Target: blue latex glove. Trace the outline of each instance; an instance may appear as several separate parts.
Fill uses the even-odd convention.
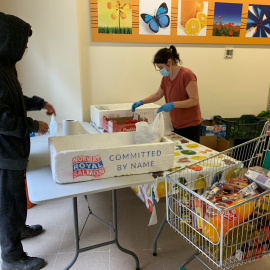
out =
[[[142,100],[141,100],[137,102],[135,102],[133,103],[131,109],[132,112],[135,112],[135,109],[138,107],[143,105],[144,104]]]
[[[157,111],[157,113],[161,112],[162,111],[168,112],[172,110],[174,107],[173,102],[169,102],[171,103],[167,103],[161,106]]]

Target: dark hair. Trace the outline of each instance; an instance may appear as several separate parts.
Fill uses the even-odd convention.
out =
[[[163,48],[158,51],[155,55],[154,57],[153,64],[167,64],[168,60],[171,59],[176,65],[177,63],[181,64],[182,62],[179,55],[176,50],[175,46],[172,45],[168,48]]]
[[[28,35],[28,37],[31,37],[33,32],[31,28],[30,29]]]

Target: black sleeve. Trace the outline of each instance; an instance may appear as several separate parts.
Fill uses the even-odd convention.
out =
[[[10,104],[7,99],[10,99],[10,96],[5,95],[5,92],[0,90],[0,134],[3,134],[22,138],[29,135],[29,134],[33,132],[37,132],[39,128],[39,124],[38,121],[34,120],[30,117],[20,117],[13,113],[9,105],[7,104]]]
[[[31,111],[40,110],[44,107],[47,102],[43,99],[37,96],[34,96],[30,98],[26,96],[24,96],[24,100],[26,105],[27,111]]]

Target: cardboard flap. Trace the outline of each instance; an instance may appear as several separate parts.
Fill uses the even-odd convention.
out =
[[[200,136],[200,144],[201,144],[207,147],[217,151],[220,152],[227,150],[229,146],[229,141],[221,137],[220,136],[218,142],[217,140],[217,136]]]
[[[218,146],[217,144],[217,150],[220,152],[222,152],[228,149],[229,147],[229,141],[221,137],[219,137],[218,144],[217,142]]]
[[[215,136],[200,136],[200,144],[201,144],[214,150],[217,150],[217,137]]]

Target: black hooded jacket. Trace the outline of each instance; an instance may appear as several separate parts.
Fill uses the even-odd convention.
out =
[[[38,122],[27,116],[26,111],[35,110],[41,110],[46,103],[43,99],[35,96],[29,98],[23,95],[21,87],[17,77],[17,73],[15,65],[22,57],[24,53],[31,27],[30,25],[17,17],[0,12],[0,169],[17,170],[22,170],[26,168],[30,150],[30,133],[38,131],[39,127]]]

